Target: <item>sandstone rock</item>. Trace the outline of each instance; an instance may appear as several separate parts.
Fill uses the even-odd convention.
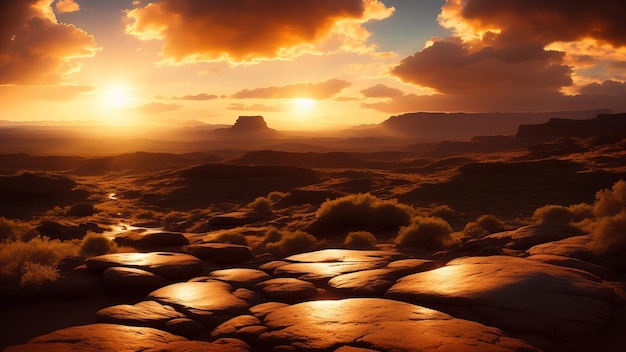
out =
[[[476,319],[481,322],[513,333],[539,336],[537,342],[543,339],[552,340],[566,338],[571,332],[571,323],[583,324],[590,330],[599,331],[610,320],[612,309],[612,301],[616,298],[613,289],[596,276],[580,270],[557,266],[521,258],[501,256],[491,257],[470,257],[453,260],[444,267],[407,276],[401,279],[386,293],[385,297],[417,304],[435,305],[441,311],[455,313],[456,317]],[[559,330],[565,331],[564,335],[558,335]],[[580,338],[593,337],[589,335],[581,335]],[[467,310],[459,309],[466,306]]]
[[[419,272],[431,270],[438,267],[442,266],[442,264],[436,261],[424,259],[400,259],[402,260],[393,261],[386,266],[389,268],[396,269],[400,269],[415,272]]]
[[[278,267],[274,273],[275,276],[288,277],[294,277],[299,279],[313,282],[321,285],[325,284],[332,278],[342,274],[372,269],[380,268],[386,266],[388,262],[374,261],[363,261],[359,262],[341,262],[327,263],[323,262],[307,263],[294,263]]]
[[[128,352],[146,351],[152,349],[166,348],[170,343],[187,341],[187,339],[154,328],[125,326],[110,324],[90,324],[92,325],[77,326],[59,330],[37,337],[22,345],[7,347],[6,352],[61,351],[100,352],[105,351]]]
[[[145,294],[170,283],[168,280],[161,276],[142,269],[123,267],[110,267],[103,271],[103,287],[109,291],[121,293],[132,293]]]
[[[194,244],[183,247],[185,252],[201,259],[210,261],[217,264],[229,264],[243,262],[247,260],[251,257],[251,253],[249,247],[242,245],[226,243],[204,243],[202,244]]]
[[[313,298],[317,292],[316,286],[309,282],[291,278],[278,278],[264,281],[256,285],[255,290],[257,290],[265,296],[271,299],[279,301],[291,302]]]
[[[198,335],[204,332],[205,328],[203,324],[194,320],[186,318],[178,318],[167,321],[165,324],[164,329],[165,330],[176,335],[184,336],[190,338],[194,336]]]
[[[187,279],[201,273],[203,269],[202,261],[193,256],[185,254],[164,252],[152,252],[148,253],[120,253],[110,254],[89,258],[87,261],[87,267],[92,270],[100,272],[110,267],[125,267],[142,269],[164,277],[168,279]]]
[[[332,351],[342,347],[364,347],[378,351],[538,351],[536,348],[522,341],[506,337],[500,330],[474,322],[458,319],[437,311],[401,302],[376,298],[352,298],[352,299],[304,302],[280,309],[267,315],[263,321],[269,330],[258,338],[259,345],[265,350],[271,350],[278,346],[290,346],[296,350],[317,351]]]
[[[280,308],[282,308],[287,306],[289,305],[285,303],[275,302],[268,302],[260,304],[251,307],[249,310],[254,316],[260,319],[262,319],[268,314]]]
[[[335,249],[325,249],[317,251],[297,254],[285,258],[286,261],[310,263],[333,262],[372,262],[385,261],[389,262],[393,260],[401,259],[405,257],[402,253],[393,251],[363,250]]]
[[[383,296],[388,289],[395,283],[397,279],[403,276],[403,271],[395,270],[391,268],[383,268],[379,269],[365,270],[336,276],[328,281],[328,286],[336,292],[340,292],[343,297],[378,297]]]
[[[484,240],[497,239],[503,239],[506,243],[505,247],[512,249],[517,249],[526,250],[533,246],[543,243],[555,241],[575,236],[581,235],[581,231],[579,229],[569,226],[550,224],[541,224],[537,225],[525,226],[512,231],[508,231],[492,234],[484,237]]]
[[[540,254],[527,257],[527,259],[536,260],[540,262],[545,263],[582,270],[597,276],[605,280],[616,280],[619,278],[617,274],[605,267],[574,258],[552,255]]]
[[[227,344],[215,342],[195,341],[180,341],[178,342],[174,342],[159,348],[153,348],[145,350],[145,352],[178,352],[182,351],[187,352],[250,352],[250,347],[244,343],[239,344],[231,342]]]
[[[86,235],[86,230],[80,228],[67,223],[66,225],[53,221],[46,221],[36,227],[37,232],[43,236],[48,237],[51,239],[58,239],[64,241],[66,240],[81,239]]]
[[[242,315],[231,319],[223,323],[214,329],[211,333],[211,338],[215,339],[220,338],[236,338],[251,344],[255,343],[259,335],[268,329],[266,328],[257,317],[249,315]]]
[[[184,246],[189,244],[188,240],[182,233],[170,232],[143,232],[129,231],[115,237],[114,241],[119,245],[124,246],[129,246],[135,248],[144,249],[171,247]]]
[[[245,313],[250,304],[234,295],[232,286],[226,283],[217,281],[211,281],[207,282],[186,282],[173,284],[159,289],[149,294],[149,298],[157,301],[163,304],[171,305],[187,315],[188,317],[210,325],[216,326],[234,316]]]
[[[283,261],[270,261],[260,266],[259,269],[268,273],[273,273],[275,270],[277,268],[284,265],[291,264],[291,262]]]
[[[224,214],[217,215],[209,219],[208,223],[211,227],[224,228],[232,228],[246,225],[251,224],[263,219],[264,217],[263,215],[255,212],[232,212]]]
[[[135,326],[150,327],[162,329],[169,321],[180,318],[185,318],[185,315],[177,311],[172,307],[167,305],[163,305],[155,301],[143,301],[133,305],[118,305],[109,307],[99,310],[96,314],[96,321],[100,323],[106,323]]]
[[[226,269],[213,271],[208,276],[213,279],[226,282],[235,287],[252,288],[259,282],[267,280],[272,278],[268,274],[261,270],[242,268],[236,268],[232,269]]]

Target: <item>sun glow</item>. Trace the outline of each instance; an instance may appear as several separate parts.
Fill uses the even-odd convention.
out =
[[[294,109],[300,112],[306,112],[311,110],[315,108],[316,103],[315,99],[307,98],[293,98],[292,102]]]
[[[115,109],[129,107],[131,103],[136,99],[131,94],[132,89],[127,86],[120,84],[110,86],[104,91],[102,97],[104,105],[108,108]]]

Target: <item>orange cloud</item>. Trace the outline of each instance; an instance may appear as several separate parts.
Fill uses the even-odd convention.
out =
[[[152,101],[152,102],[147,103],[134,108],[137,111],[146,114],[162,113],[163,112],[175,111],[181,108],[183,106],[176,104],[171,104],[156,102]]]
[[[341,41],[339,46],[345,49],[354,48],[355,42],[364,43],[369,33],[360,25],[371,20],[378,20],[390,16],[393,10],[377,0],[301,0],[295,1],[273,0],[256,1],[240,0],[164,0],[127,11],[126,16],[129,21],[125,32],[144,40],[153,39],[163,40],[162,54],[165,60],[176,62],[228,60],[237,63],[254,61],[260,59],[285,58],[313,51],[315,47],[321,47],[332,39]]]
[[[377,84],[377,85],[361,90],[361,94],[366,97],[371,98],[384,98],[404,96],[404,92],[400,89],[389,87],[383,84]]]
[[[55,6],[56,10],[60,13],[67,13],[76,12],[80,10],[80,6],[73,0],[59,0],[56,4]]]
[[[349,87],[352,84],[343,80],[335,79],[331,79],[320,83],[296,84],[278,87],[271,87],[251,89],[245,89],[235,93],[232,97],[237,99],[256,98],[272,99],[291,98],[329,99],[345,88]]]
[[[180,100],[199,101],[203,101],[208,100],[219,99],[219,96],[205,93],[199,93],[201,94],[192,95],[178,96],[170,98],[170,99],[175,100]]]
[[[58,23],[50,6],[52,0],[22,0],[18,1],[0,1],[0,11],[3,19],[0,23],[0,84],[55,84],[61,82],[64,77],[80,69],[80,64],[75,62],[74,59],[94,56],[97,50],[93,37],[82,30],[70,24]]]
[[[279,106],[273,106],[262,104],[257,104],[247,105],[236,103],[230,104],[228,108],[229,110],[242,111],[268,112],[281,112],[286,110]]]

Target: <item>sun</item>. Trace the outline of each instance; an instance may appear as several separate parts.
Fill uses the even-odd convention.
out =
[[[122,84],[117,84],[108,87],[103,93],[102,97],[104,105],[108,108],[115,109],[129,107],[130,105],[135,99],[132,95],[131,88]]]
[[[302,112],[305,112],[310,111],[315,108],[316,103],[316,99],[306,98],[294,98],[292,101],[295,110]]]

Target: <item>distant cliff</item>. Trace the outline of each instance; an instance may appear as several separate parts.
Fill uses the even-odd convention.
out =
[[[241,135],[251,137],[270,137],[275,135],[279,132],[274,129],[268,127],[267,124],[262,116],[239,116],[234,125],[228,128],[224,128],[215,130],[215,134],[223,136],[236,136]]]
[[[376,127],[375,131],[380,134],[393,135],[408,138],[414,138],[419,141],[428,142],[447,140],[468,141],[475,136],[498,135],[514,135],[521,124],[538,124],[547,122],[552,118],[565,118],[578,120],[592,118],[599,114],[611,112],[606,110],[592,110],[590,111],[548,112],[534,113],[428,113],[424,112],[412,113],[391,117]]]
[[[553,118],[544,124],[521,125],[519,126],[516,138],[519,142],[526,143],[541,143],[551,141],[561,137],[596,137],[619,136],[626,136],[626,112],[619,114],[599,114],[595,118],[584,120]]]

